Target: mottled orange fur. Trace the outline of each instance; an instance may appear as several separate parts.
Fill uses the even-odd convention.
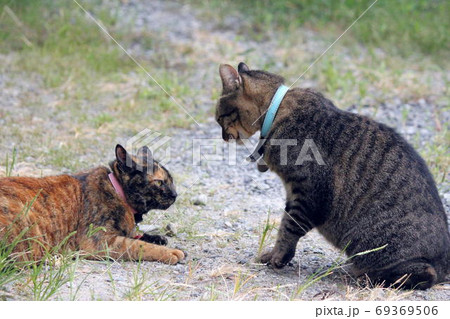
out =
[[[43,252],[43,247],[50,248],[65,239],[69,234],[77,229],[78,217],[82,206],[81,185],[75,178],[65,175],[60,176],[40,178],[18,177],[0,178],[0,233],[8,231],[8,237],[12,239],[17,237],[21,231],[29,227],[25,237],[35,239],[31,241],[20,241],[16,247],[16,251],[26,251],[30,244],[32,248],[31,252],[34,256],[41,257]],[[69,244],[73,246],[73,239]],[[26,208],[31,204],[30,210]]]
[[[123,187],[126,197],[126,201],[119,197],[109,180],[108,175],[112,171],[105,167],[99,167],[72,176],[64,175],[40,178],[20,177],[12,177],[0,178],[0,240],[5,237],[8,242],[14,241],[23,230],[27,230],[22,238],[13,251],[21,254],[20,259],[38,259],[65,240],[64,249],[85,251],[92,258],[105,257],[109,256],[115,259],[159,261],[174,264],[185,257],[182,251],[134,239],[136,224],[148,210],[153,208],[166,209],[174,202],[176,195],[170,174],[154,160],[153,169],[138,172],[132,167],[126,167],[124,159],[129,156],[119,144],[116,149],[117,159],[110,164],[114,174]],[[144,156],[152,156],[144,152]]]

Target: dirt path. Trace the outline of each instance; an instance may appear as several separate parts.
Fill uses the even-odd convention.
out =
[[[175,205],[165,212],[150,212],[142,224],[161,230],[169,223],[176,234],[168,245],[180,247],[190,254],[185,263],[174,266],[145,262],[141,264],[82,261],[77,265],[73,281],[63,287],[53,299],[104,300],[138,299],[179,300],[284,300],[297,299],[318,300],[450,300],[450,285],[441,285],[427,291],[408,292],[377,288],[371,289],[361,288],[346,272],[344,267],[334,267],[346,258],[329,244],[315,230],[300,240],[295,259],[285,269],[275,271],[255,262],[258,251],[274,243],[275,229],[270,232],[262,244],[262,232],[267,220],[276,227],[284,208],[284,190],[278,178],[270,172],[262,174],[244,160],[249,151],[240,145],[236,149],[236,165],[229,165],[231,147],[220,140],[220,129],[210,113],[210,117],[198,119],[199,126],[193,123],[190,129],[169,129],[166,134],[172,137],[169,146],[171,156],[167,166],[175,175],[180,196]],[[204,94],[196,96],[187,107],[190,111],[197,107],[210,111],[220,88],[216,66],[220,63],[245,59],[258,62],[259,66],[272,65],[275,70],[283,69],[276,61],[282,52],[273,50],[274,40],[256,41],[239,33],[239,20],[231,17],[219,26],[200,18],[198,12],[190,6],[164,1],[153,1],[145,5],[138,1],[129,0],[118,9],[118,18],[128,25],[133,20],[135,31],[144,29],[151,34],[155,34],[176,49],[172,52],[166,51],[168,72],[183,75],[192,87],[202,90]],[[348,109],[373,116],[378,120],[396,128],[410,141],[419,147],[427,147],[436,134],[435,111],[438,106],[422,100],[404,104],[399,98],[371,106],[356,106]],[[29,93],[31,103],[43,104],[54,98],[52,94],[41,91],[39,82],[26,80],[24,75],[1,74],[0,79],[0,99],[5,105],[0,111],[11,118],[30,117],[30,131],[36,126],[44,125],[52,131],[52,121],[39,121],[22,96]],[[303,50],[319,55],[327,44],[315,38],[314,34],[305,30],[302,36]],[[131,53],[150,59],[155,52],[147,51],[137,42],[129,48]],[[448,213],[450,205],[450,184],[446,181],[440,184],[440,190]],[[213,160],[194,161],[195,145],[202,145],[202,155],[217,154]],[[23,174],[38,171],[32,164],[23,163],[17,169]],[[40,116],[64,120],[61,112],[50,116],[49,112]],[[443,111],[441,123],[449,123],[449,113]],[[301,86],[314,86],[315,82],[304,79]],[[332,267],[331,273],[320,280],[314,280]],[[1,147],[9,150],[11,146],[6,137]],[[110,141],[102,140],[103,144],[112,145],[116,142],[112,136]],[[93,156],[102,157],[100,148]],[[15,298],[27,298],[19,293]],[[6,120],[0,118],[0,124],[4,125]],[[51,167],[44,174],[52,173]],[[184,68],[189,63],[192,69]]]

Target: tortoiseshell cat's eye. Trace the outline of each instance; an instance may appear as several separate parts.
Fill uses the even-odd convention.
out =
[[[158,187],[161,187],[162,186],[164,182],[161,180],[153,180],[152,183]]]

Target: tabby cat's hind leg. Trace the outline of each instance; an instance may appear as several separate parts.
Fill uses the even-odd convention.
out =
[[[373,284],[383,284],[383,286],[388,287],[406,289],[420,289],[422,290],[427,289],[434,285],[438,280],[438,275],[434,267],[428,263],[420,261],[405,261],[400,264],[388,269],[380,271],[374,271],[367,273],[368,276]]]

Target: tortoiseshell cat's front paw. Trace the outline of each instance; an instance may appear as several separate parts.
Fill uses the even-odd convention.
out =
[[[282,268],[287,265],[292,258],[293,258],[294,254],[287,252],[289,253],[284,253],[274,248],[274,249],[261,255],[259,259],[261,263],[270,265],[277,269]]]
[[[168,244],[168,241],[166,237],[161,235],[152,235],[145,233],[144,233],[140,239],[141,240],[146,242],[151,243],[158,245],[164,246]]]
[[[160,259],[160,261],[165,263],[172,264],[172,265],[176,264],[185,258],[185,254],[180,250],[176,249],[167,249],[165,252],[164,256]]]

